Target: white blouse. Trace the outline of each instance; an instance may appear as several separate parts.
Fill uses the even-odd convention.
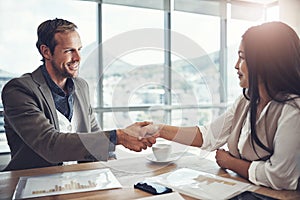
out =
[[[297,189],[298,180],[300,175],[300,110],[288,104],[285,104],[279,119],[273,143],[274,148],[274,152],[268,161],[252,161],[248,171],[250,181],[255,184],[267,186],[276,189]],[[206,126],[199,126],[203,136],[203,143],[201,149],[213,151],[225,145],[229,136],[234,113],[238,103],[239,99],[224,113],[210,124]],[[248,115],[243,126],[238,144],[238,149],[241,150],[250,132],[250,121]],[[270,103],[270,101],[265,107],[259,116],[258,121],[265,115]],[[300,104],[300,100],[296,99],[299,106]]]

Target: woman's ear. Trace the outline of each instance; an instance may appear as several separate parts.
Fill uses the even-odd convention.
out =
[[[46,45],[41,45],[40,47],[40,51],[43,56],[45,60],[49,60],[52,56],[52,54],[48,46]]]

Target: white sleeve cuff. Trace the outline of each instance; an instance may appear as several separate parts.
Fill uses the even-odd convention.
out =
[[[201,148],[202,150],[204,146],[205,148],[205,144],[207,133],[207,128],[206,130],[205,126],[197,126],[200,131],[202,134],[202,144]]]
[[[253,183],[254,184],[259,185],[259,184],[256,179],[256,169],[259,163],[259,161],[252,161],[248,170],[249,181]]]

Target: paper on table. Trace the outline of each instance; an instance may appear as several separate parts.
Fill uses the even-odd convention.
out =
[[[95,170],[88,170],[84,171],[68,172],[46,175],[40,176],[36,176],[20,177],[19,181],[16,187],[14,194],[13,199],[19,199],[37,197],[53,195],[62,194],[90,191],[117,188],[123,187],[109,169],[97,169]]]
[[[246,190],[250,188],[251,184],[244,183],[242,182],[227,178],[225,178],[211,174],[186,168],[182,168],[172,172],[149,178],[147,180],[156,182],[171,188],[181,193],[200,199],[228,199],[234,195]]]
[[[158,195],[154,195],[154,196],[139,198],[135,200],[162,200],[160,199],[167,200],[184,200],[184,198],[177,192],[174,192],[170,193]]]

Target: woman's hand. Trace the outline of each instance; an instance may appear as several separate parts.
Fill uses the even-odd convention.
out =
[[[230,165],[233,163],[235,158],[227,151],[223,149],[218,149],[216,152],[216,156],[215,156],[217,164],[222,168],[225,169],[230,169]]]
[[[216,152],[216,156],[215,156],[217,164],[222,168],[224,169],[228,169],[233,171],[247,179],[249,178],[248,170],[250,166],[251,162],[241,159],[234,157],[227,151],[223,149],[218,149]]]
[[[147,149],[147,147],[151,147],[156,141],[156,138],[159,136],[153,135],[147,135],[147,129],[144,129],[145,126],[149,126],[153,123],[151,122],[143,121],[145,122],[136,122],[131,125],[130,125],[124,129],[118,129],[117,132],[117,144],[120,144],[129,149],[138,152],[143,150],[141,149]]]
[[[144,121],[142,122],[136,122],[128,126],[124,129],[122,130],[125,132],[129,135],[136,137],[139,137],[137,138],[142,139],[147,133],[145,127],[146,127],[152,124],[152,122]]]

